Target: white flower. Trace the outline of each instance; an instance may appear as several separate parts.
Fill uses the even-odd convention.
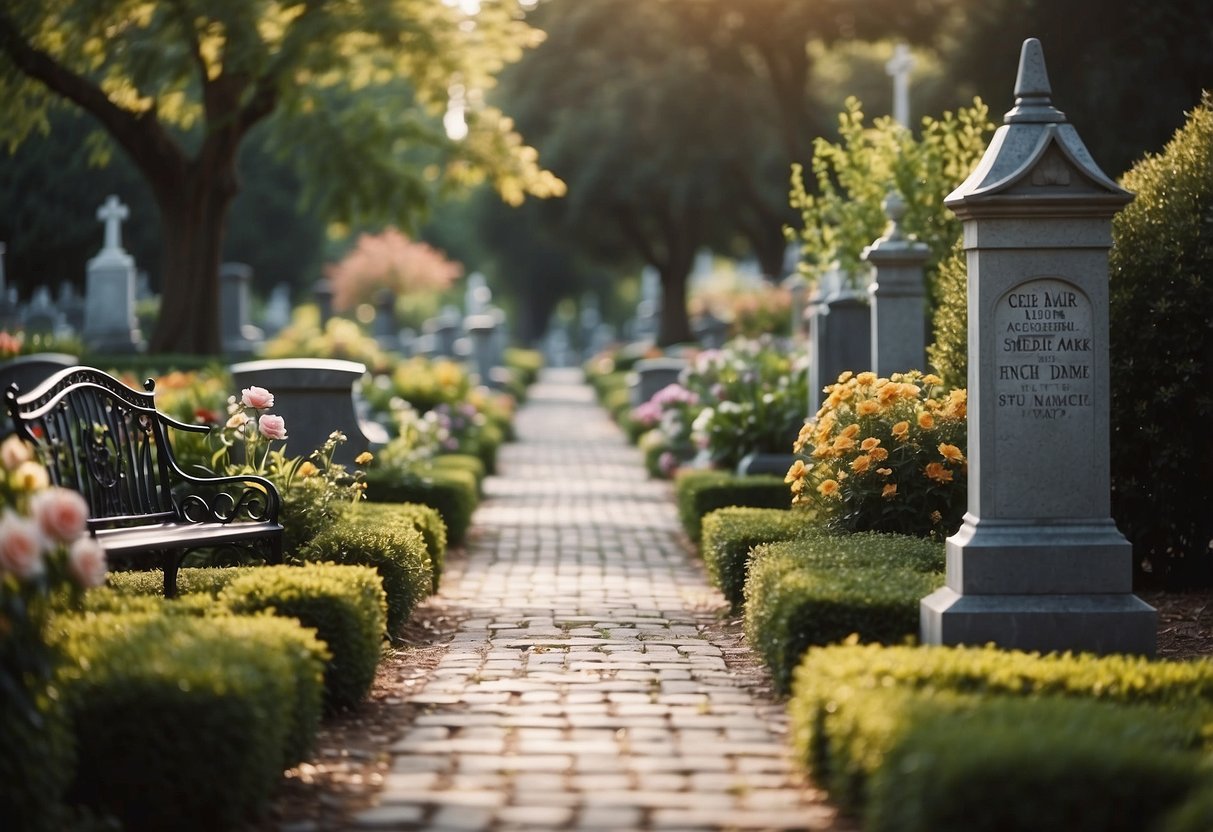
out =
[[[98,587],[105,583],[107,568],[105,552],[93,537],[85,536],[75,541],[69,551],[69,570],[74,580],[84,589]]]
[[[45,568],[43,557],[44,538],[37,524],[31,520],[18,515],[6,508],[0,520],[0,570],[9,572],[24,580],[36,577],[42,574]]]

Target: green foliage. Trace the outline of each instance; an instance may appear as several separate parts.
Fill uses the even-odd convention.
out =
[[[363,526],[353,515],[339,518],[301,548],[295,555],[303,562],[328,562],[347,565],[372,566],[378,571],[387,603],[386,633],[394,640],[416,605],[433,590],[433,577],[425,541],[420,532],[410,524],[403,523],[373,527]]]
[[[72,778],[76,757],[69,722],[56,688],[50,687],[38,692],[32,712],[21,706],[17,697],[6,690],[0,701],[0,781],[0,815],[12,828],[32,832],[56,832],[67,827],[64,799]]]
[[[938,297],[934,277],[936,266],[944,259],[961,233],[961,223],[943,204],[944,198],[968,176],[983,154],[994,129],[986,105],[978,99],[969,107],[946,113],[940,118],[923,117],[919,139],[888,117],[879,117],[868,127],[859,101],[851,97],[839,119],[839,141],[816,138],[811,166],[812,186],[806,185],[803,167],[793,167],[791,204],[801,215],[799,242],[808,273],[817,277],[836,264],[853,280],[865,270],[860,253],[884,232],[889,220],[881,203],[895,190],[907,207],[900,229],[929,246],[931,257],[926,266],[929,298]]]
[[[828,781],[836,797],[853,805],[862,804],[868,777],[883,765],[886,753],[919,718],[914,707],[958,706],[971,696],[973,701],[1004,697],[1026,698],[1025,707],[1055,698],[1095,700],[1121,705],[1151,706],[1150,717],[1138,716],[1134,722],[1145,737],[1148,723],[1165,728],[1167,712],[1205,713],[1213,698],[1213,662],[1157,662],[1139,657],[1059,654],[1039,655],[993,648],[920,648],[903,646],[841,645],[810,649],[797,668],[789,711],[796,754],[822,782]],[[1035,718],[1022,720],[1032,734],[1048,734],[1037,730]],[[879,702],[872,700],[875,691],[887,697]],[[972,735],[960,745],[976,743]]]
[[[127,830],[208,830],[233,828],[263,807],[282,774],[311,743],[319,718],[322,690],[322,667],[329,655],[322,644],[293,621],[274,617],[218,616],[206,618],[130,612],[61,618],[59,640],[74,662],[64,671],[61,683],[78,747],[78,768],[69,799],[117,817]]]
[[[372,568],[323,564],[307,564],[300,566],[268,566],[251,570],[232,581],[219,595],[218,601],[239,615],[266,611],[298,620],[302,626],[315,630],[317,637],[327,646],[330,657],[325,669],[325,705],[330,712],[355,707],[365,698],[375,677],[386,621],[386,598],[377,573]]]
[[[418,472],[403,471],[372,468],[367,474],[367,500],[371,502],[402,503],[419,503],[433,507],[439,512],[446,527],[448,541],[452,546],[462,543],[471,524],[472,516],[478,502],[478,485],[472,472],[438,468],[422,469]]]
[[[782,509],[739,507],[726,507],[710,512],[702,518],[701,544],[700,549],[710,578],[735,609],[744,604],[744,588],[751,551],[756,545],[790,539],[815,532],[815,528],[803,514]]]
[[[517,373],[524,386],[529,386],[537,380],[540,371],[544,365],[544,358],[541,351],[516,347],[509,347],[505,349],[503,357],[504,365]]]
[[[927,353],[930,365],[943,380],[945,386],[951,388],[965,388],[968,383],[968,307],[967,262],[962,239],[957,238],[952,250],[939,264],[936,276],[936,303],[932,314],[934,342],[928,346]]]
[[[487,473],[484,463],[479,457],[470,454],[458,453],[445,453],[436,455],[428,461],[428,466],[435,470],[446,470],[463,471],[471,474],[477,483],[479,495],[483,493],[483,486]]]
[[[879,379],[873,372],[843,373],[837,383],[826,388],[828,395],[815,417],[805,424],[793,448],[796,458],[785,479],[791,485],[792,504],[815,520],[840,531],[883,531],[944,539],[959,529],[967,503],[966,417],[968,396],[963,388],[943,394],[939,378],[913,370]]]
[[[433,579],[432,590],[437,593],[444,565],[447,548],[446,527],[438,510],[428,505],[416,503],[378,503],[364,502],[352,506],[346,511],[348,521],[354,524],[375,527],[413,527],[420,533],[424,542]]]
[[[944,554],[943,545],[908,536],[873,533],[861,533],[835,536],[815,536],[757,546],[751,554],[749,573],[745,586],[745,629],[748,640],[769,666],[777,689],[787,692],[801,655],[811,646],[831,644],[853,636],[861,641],[894,644],[916,637],[919,630],[919,605],[922,598],[944,584]]]
[[[1213,456],[1213,437],[1207,427],[1213,416],[1213,360],[1208,349],[1207,324],[1213,314],[1213,126],[1213,94],[1208,94],[1161,154],[1146,157],[1125,176],[1122,184],[1137,197],[1113,219],[1113,245],[1110,255],[1110,327],[1113,517],[1134,545],[1136,559],[1175,587],[1213,580],[1208,543],[1213,535],[1213,468],[1191,462]]]
[[[233,580],[243,574],[249,567],[200,568],[189,567],[179,569],[177,580],[179,596],[203,595],[214,598]],[[157,569],[148,571],[110,572],[107,576],[107,590],[120,596],[163,596],[163,576]],[[90,594],[86,599],[86,604],[94,602],[94,596],[101,596],[99,592]]]
[[[1213,827],[1213,790],[1207,780],[1201,787],[1194,788],[1189,798],[1177,807],[1158,827],[1159,832],[1206,832]]]
[[[727,472],[708,470],[683,470],[675,477],[675,493],[680,523],[691,541],[697,545],[700,543],[702,518],[711,511],[731,506],[744,506],[762,508],[785,508],[791,504],[786,485],[778,477],[766,475],[738,476]]]

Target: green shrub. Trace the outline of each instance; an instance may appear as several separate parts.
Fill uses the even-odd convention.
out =
[[[766,508],[788,508],[791,497],[788,487],[781,478],[771,475],[738,476],[727,472],[707,470],[683,470],[675,477],[675,492],[680,522],[691,541],[699,545],[703,515],[720,508],[735,506]]]
[[[199,594],[215,597],[233,579],[252,567],[201,568],[187,567],[179,569],[177,579],[178,591],[181,596]],[[160,570],[143,571],[119,572],[110,571],[107,575],[106,588],[116,594],[126,596],[163,596],[163,576]],[[86,603],[92,601],[98,603],[106,596],[97,592],[86,595]]]
[[[73,659],[60,682],[78,746],[78,769],[69,799],[118,818],[126,831],[231,829],[262,808],[280,779],[282,770],[295,762],[314,736],[320,714],[323,663],[329,656],[321,642],[293,621],[275,617],[219,616],[202,618],[180,615],[135,613],[68,616],[59,620],[59,641]]]
[[[537,380],[540,371],[544,365],[543,355],[541,351],[514,347],[508,347],[503,352],[503,364],[517,373],[524,386],[529,386]]]
[[[933,342],[927,349],[929,363],[948,388],[968,388],[968,353],[967,310],[968,306],[967,261],[962,239],[958,238],[950,253],[940,262],[936,275],[936,304],[932,314]]]
[[[838,642],[854,634],[862,641],[895,644],[917,636],[920,599],[944,584],[944,545],[911,537],[874,533],[847,535],[814,537],[759,546],[752,552],[748,579],[745,586],[745,629],[748,640],[768,664],[777,688],[786,693],[796,666],[806,648]]]
[[[1213,94],[1209,93],[1161,154],[1148,156],[1127,173],[1122,184],[1137,197],[1114,218],[1110,270],[1111,463],[1113,517],[1134,546],[1136,560],[1176,587],[1213,580],[1213,561],[1208,544],[1213,535],[1213,467],[1191,463],[1213,457],[1213,434],[1207,428],[1213,417],[1213,355],[1208,348],[1207,325],[1213,317],[1213,141]]]
[[[1207,777],[1202,785],[1193,789],[1188,799],[1182,803],[1159,824],[1158,832],[1209,832],[1213,827],[1213,784]]]
[[[368,528],[353,517],[344,517],[322,532],[300,550],[299,555],[304,562],[328,562],[346,565],[372,566],[378,571],[386,597],[386,633],[394,640],[416,605],[432,591],[433,578],[425,542],[420,532],[409,524],[389,525]]]
[[[325,668],[325,706],[330,711],[353,707],[365,698],[375,677],[386,625],[386,599],[377,573],[369,567],[337,566],[326,564],[307,564],[302,566],[270,566],[250,570],[234,580],[220,593],[218,601],[237,614],[246,614],[268,611],[297,620],[305,627],[315,630],[318,638],[326,644],[331,656]]]
[[[712,583],[720,589],[727,600],[736,608],[744,604],[744,587],[751,549],[760,544],[791,539],[816,530],[802,513],[781,509],[742,507],[726,507],[708,513],[702,519],[702,541],[700,550]]]
[[[469,454],[455,453],[439,454],[433,457],[428,461],[428,465],[435,470],[454,470],[465,471],[472,474],[476,482],[479,496],[483,494],[483,483],[487,475],[487,470],[482,460],[477,456]]]
[[[419,474],[396,470],[372,469],[367,472],[367,499],[372,502],[403,503],[419,503],[436,508],[445,524],[448,541],[452,546],[462,543],[471,524],[472,515],[478,502],[478,488],[474,477],[470,472],[428,467]]]
[[[70,784],[75,761],[75,754],[68,717],[53,685],[39,695],[32,714],[22,708],[11,690],[6,688],[0,700],[0,815],[8,828],[30,832],[56,832],[67,827],[67,815],[63,801]]]
[[[417,503],[375,503],[363,502],[349,508],[347,515],[353,523],[374,527],[404,525],[413,527],[420,533],[424,542],[432,576],[432,591],[437,593],[444,566],[447,547],[446,528],[438,511],[433,507]]]
[[[871,832],[1139,832],[1148,828],[1191,791],[1203,774],[1199,753],[1202,718],[1190,712],[1166,712],[1146,707],[1074,700],[997,698],[980,701],[971,696],[969,708],[915,708],[902,735],[889,747],[870,781],[865,828]],[[879,712],[891,697],[877,693],[871,696],[867,714],[878,723],[888,722],[888,714]]]

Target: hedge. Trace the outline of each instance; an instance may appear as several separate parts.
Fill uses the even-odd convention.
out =
[[[815,537],[761,545],[752,552],[748,579],[745,586],[745,629],[748,640],[770,667],[775,685],[782,692],[787,692],[795,668],[806,648],[842,641],[853,634],[862,642],[900,643],[919,634],[919,600],[944,584],[944,545],[913,537],[878,533],[860,533],[848,535]]]
[[[429,460],[429,466],[436,470],[457,470],[471,473],[476,482],[478,496],[483,496],[483,484],[488,472],[482,460],[477,456],[470,454],[450,453],[448,454],[438,454]]]
[[[78,768],[68,799],[117,818],[127,831],[232,829],[261,809],[280,780],[282,770],[297,761],[299,749],[310,747],[318,723],[322,696],[322,667],[329,654],[313,634],[285,618],[223,615],[205,618],[157,613],[68,615],[58,621],[58,643],[70,656],[60,681],[77,744]]]
[[[702,518],[700,550],[712,583],[720,589],[727,600],[737,609],[744,603],[744,587],[751,550],[759,544],[781,541],[817,532],[818,528],[808,523],[805,513],[781,509],[742,507],[726,507],[708,513]]]
[[[398,526],[413,527],[420,533],[424,542],[432,576],[431,592],[437,592],[444,567],[447,548],[447,538],[446,527],[438,510],[430,506],[418,503],[381,503],[362,502],[350,506],[346,514],[352,524],[377,527]]]
[[[733,506],[769,508],[790,508],[791,494],[788,486],[781,478],[771,475],[738,476],[732,473],[710,470],[683,470],[675,478],[675,492],[680,522],[687,535],[697,546],[700,542],[702,517],[715,509]]]
[[[69,826],[63,800],[70,783],[75,761],[75,756],[67,713],[55,689],[52,685],[38,696],[35,714],[27,714],[10,690],[6,689],[0,700],[0,817],[15,829],[31,832],[56,832]]]
[[[420,503],[437,509],[445,523],[448,541],[452,546],[462,543],[471,524],[473,512],[478,502],[478,484],[471,472],[439,468],[426,469],[421,476],[413,473],[372,468],[367,473],[367,499],[372,502],[405,503]]]

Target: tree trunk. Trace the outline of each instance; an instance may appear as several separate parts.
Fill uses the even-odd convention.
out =
[[[220,292],[219,269],[225,226],[229,209],[237,191],[234,163],[202,154],[198,161],[185,167],[174,186],[156,188],[156,198],[160,213],[164,245],[162,263],[161,304],[158,323],[149,345],[152,353],[178,353],[200,355],[218,355],[222,353],[220,329]]]
[[[671,264],[660,272],[662,291],[662,303],[656,344],[659,348],[694,340],[687,310],[687,286],[691,263],[691,258],[671,257]]]

